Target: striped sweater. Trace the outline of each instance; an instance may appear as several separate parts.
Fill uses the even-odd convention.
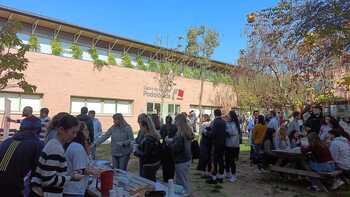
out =
[[[33,175],[31,183],[34,188],[42,188],[42,192],[44,192],[45,196],[61,196],[63,191],[63,187],[66,182],[71,178],[67,176],[67,163],[64,154],[64,150],[62,144],[55,138],[48,142],[44,148],[41,153],[38,161],[38,165]]]

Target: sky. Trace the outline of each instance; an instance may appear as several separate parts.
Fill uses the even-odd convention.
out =
[[[245,48],[246,42],[244,31],[247,14],[259,10],[270,7],[276,4],[278,0],[123,0],[56,0],[48,0],[44,1],[34,0],[0,0],[0,4],[10,7],[57,19],[62,21],[127,38],[151,44],[161,45],[164,47],[175,48],[178,44],[178,36],[186,37],[186,33],[189,28],[203,25],[212,29],[219,33],[219,47],[215,49],[212,59],[232,64],[236,63],[240,49]]]

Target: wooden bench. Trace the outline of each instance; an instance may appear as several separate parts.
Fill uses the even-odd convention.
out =
[[[317,173],[312,171],[295,169],[277,166],[275,165],[270,165],[269,170],[270,168],[270,171],[287,174],[302,176],[307,177],[320,179],[335,178],[339,177],[343,172],[339,170],[331,172],[325,172]],[[328,189],[321,183],[321,185],[319,185],[323,191],[328,192]]]
[[[320,174],[317,173],[312,171],[302,170],[295,169],[283,167],[278,166],[274,165],[270,165],[270,171],[282,173],[296,175],[309,177],[314,178],[322,178]]]

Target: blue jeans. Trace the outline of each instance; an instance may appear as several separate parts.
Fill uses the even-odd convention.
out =
[[[336,170],[336,166],[334,162],[330,162],[320,163],[312,161],[310,161],[309,164],[311,169],[316,172],[318,173],[323,172],[331,172]]]
[[[86,195],[74,194],[63,194],[63,197],[83,197]]]

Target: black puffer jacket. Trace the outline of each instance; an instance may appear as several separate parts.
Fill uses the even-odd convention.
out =
[[[148,135],[146,133],[143,140],[135,153],[135,155],[139,157],[143,160],[143,164],[153,164],[160,161],[161,159],[161,151],[162,149],[161,144],[159,138],[155,137],[156,136]]]

